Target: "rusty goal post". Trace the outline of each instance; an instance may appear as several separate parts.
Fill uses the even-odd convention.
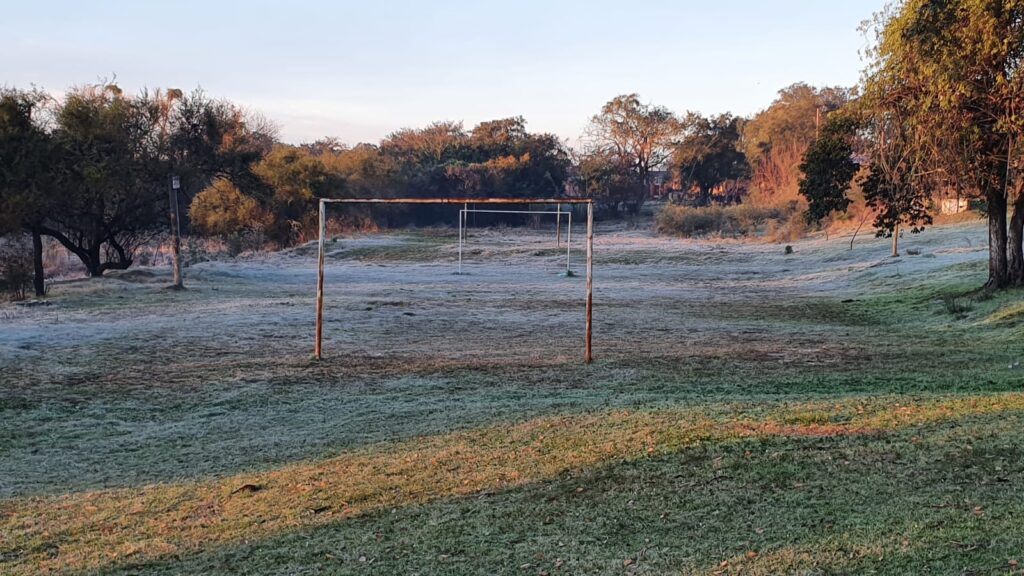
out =
[[[318,360],[322,358],[323,313],[327,211],[327,204],[449,204],[466,206],[470,204],[507,205],[550,204],[563,205],[585,205],[587,213],[586,252],[586,292],[584,350],[584,362],[589,365],[592,361],[593,257],[593,203],[592,199],[568,198],[394,198],[365,198],[337,199],[323,198],[319,200],[318,253],[318,265],[314,357]],[[460,212],[460,221],[463,216]]]

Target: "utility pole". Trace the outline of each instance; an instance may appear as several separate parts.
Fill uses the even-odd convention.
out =
[[[170,175],[170,181],[169,192],[170,222],[172,245],[172,257],[173,279],[172,289],[177,290],[184,290],[181,267],[180,244],[179,209],[178,202],[178,191],[180,187],[180,179],[178,175]]]

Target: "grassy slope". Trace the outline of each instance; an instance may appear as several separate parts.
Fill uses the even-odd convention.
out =
[[[856,298],[823,297],[793,305],[765,302],[702,311],[754,329],[762,325],[790,338],[809,332],[835,341],[821,355],[853,350],[841,363],[737,353],[615,359],[583,372],[574,366],[492,366],[482,370],[426,365],[398,375],[385,370],[360,378],[302,363],[272,369],[266,378],[217,382],[223,373],[252,367],[218,363],[196,369],[218,375],[199,388],[160,384],[168,374],[152,366],[154,382],[132,387],[85,380],[70,388],[45,382],[3,392],[0,456],[9,499],[0,502],[0,572],[77,571],[133,572],[446,573],[1007,573],[1024,549],[1024,537],[1012,519],[1024,516],[1024,406],[1020,373],[1008,365],[1022,354],[1019,294],[962,303],[951,310],[940,299],[980,284],[984,268],[972,263],[896,281],[885,275]],[[145,421],[144,435],[132,424]]]

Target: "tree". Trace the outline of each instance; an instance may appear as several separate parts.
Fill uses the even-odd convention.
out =
[[[850,90],[842,87],[828,87],[816,88],[805,83],[796,83],[779,91],[777,99],[767,108],[757,114],[744,125],[743,136],[743,147],[749,161],[753,166],[769,151],[774,147],[792,144],[802,147],[809,146],[819,135],[819,131],[830,113],[843,107],[851,98]]]
[[[57,171],[56,180],[61,192],[59,200],[40,230],[58,241],[81,260],[90,276],[96,277],[111,269],[127,269],[132,263],[135,250],[157,234],[157,226],[163,219],[165,180],[152,180],[153,151],[145,142],[156,128],[152,118],[136,100],[126,97],[113,83],[73,89],[56,108],[53,138],[59,147],[60,161],[53,169]]]
[[[581,155],[577,161],[576,183],[581,194],[594,200],[598,209],[617,215],[621,206],[627,205],[630,201],[643,193],[641,189],[642,185],[636,177],[631,165],[623,164],[621,158],[601,150],[591,150]]]
[[[864,90],[876,101],[896,102],[907,113],[903,120],[922,148],[925,167],[941,172],[949,185],[977,194],[985,200],[989,223],[989,278],[985,286],[991,290],[1024,281],[1024,216],[1013,223],[1012,243],[1008,244],[1007,212],[1015,142],[1019,142],[1024,123],[1020,109],[1024,93],[1024,82],[1019,71],[1024,57],[1024,2],[1017,0],[903,0],[877,15],[867,28],[875,33]],[[1024,211],[1023,198],[1017,207]]]
[[[891,172],[877,164],[873,164],[869,173],[861,183],[864,193],[867,207],[874,210],[876,214],[874,225],[877,237],[892,237],[892,257],[899,257],[898,244],[901,227],[908,226],[913,234],[923,230],[925,225],[931,224],[932,220],[927,204],[928,196],[922,192],[921,186],[915,186],[913,173],[901,170]]]
[[[357,195],[464,197],[499,196],[519,197],[560,195],[563,191],[571,163],[563,143],[553,134],[530,134],[522,116],[482,122],[467,133],[459,122],[436,122],[420,129],[403,128],[384,139],[379,147],[363,145],[336,153],[324,152],[321,157],[327,165],[346,178],[348,192]],[[423,221],[430,221],[448,213],[441,207],[418,206],[405,210],[404,215]],[[375,211],[379,214],[394,214],[403,212],[382,208]]]
[[[700,205],[710,205],[712,191],[717,187],[730,181],[736,181],[750,176],[749,166],[744,155],[738,148],[740,141],[740,118],[727,114],[710,117],[705,117],[695,113],[689,113],[683,123],[685,127],[682,138],[674,147],[672,159],[673,168],[681,183],[687,187],[697,187],[700,193]]]
[[[627,210],[636,214],[647,198],[651,184],[650,173],[663,165],[671,157],[673,144],[680,133],[681,125],[677,117],[665,107],[642,103],[636,93],[616,97],[604,105],[599,113],[592,118],[586,133],[593,158],[608,157],[616,167],[627,167],[637,180],[638,186],[633,188],[635,193],[626,201]]]
[[[760,196],[793,199],[798,192],[800,176],[799,166],[807,149],[817,138],[821,128],[831,112],[839,109],[851,99],[851,90],[839,87],[816,88],[804,83],[797,83],[779,91],[777,99],[768,107],[743,124],[742,148],[752,169],[752,185]]]
[[[180,96],[175,102],[169,118],[167,149],[160,151],[170,164],[162,169],[179,174],[186,204],[183,208],[187,211],[187,201],[219,178],[225,178],[241,188],[255,193],[263,184],[252,171],[253,165],[273,150],[278,131],[277,125],[258,114],[250,113],[227,101],[210,99],[201,89]]]
[[[525,119],[521,116],[482,122],[473,128],[470,133],[466,145],[469,150],[469,160],[480,161],[485,161],[496,157],[514,155],[521,152],[522,145],[529,137],[526,127]]]
[[[854,158],[853,140],[859,125],[851,115],[833,112],[828,118],[821,130],[821,136],[808,147],[800,167],[802,175],[799,186],[800,194],[807,199],[809,205],[804,217],[810,223],[817,223],[835,212],[845,212],[851,201],[848,197],[850,186],[861,166]]]
[[[383,154],[377,145],[362,143],[350,148],[345,148],[316,155],[328,169],[334,172],[344,179],[347,192],[354,197],[386,197],[393,194],[396,187],[393,162]]]
[[[383,153],[397,160],[401,168],[414,169],[418,166],[429,165],[439,165],[450,159],[456,159],[467,137],[461,122],[442,121],[433,123],[421,129],[404,128],[390,134],[380,143],[380,148]]]
[[[868,125],[873,141],[870,172],[861,182],[867,207],[874,210],[876,215],[874,223],[877,237],[892,237],[892,256],[897,258],[901,225],[909,226],[912,233],[919,233],[932,219],[928,211],[929,196],[926,175],[921,174],[923,148],[905,118],[904,110],[894,101],[893,106],[876,105],[869,108],[871,115]]]
[[[47,96],[39,91],[0,90],[0,234],[26,230],[32,237],[33,290],[37,296],[43,296],[45,292],[42,246],[43,223],[54,206],[57,192],[51,168],[57,159],[52,137],[42,128],[40,118]]]
[[[265,191],[257,196],[268,215],[266,229],[268,237],[282,245],[289,245],[301,239],[306,231],[315,229],[316,217],[313,207],[318,198],[338,197],[343,192],[345,183],[339,175],[330,171],[318,157],[313,156],[303,148],[279,144],[264,158],[253,167],[253,172],[265,186]]]

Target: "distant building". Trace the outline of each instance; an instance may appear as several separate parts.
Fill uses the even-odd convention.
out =
[[[968,198],[957,197],[955,198],[946,198],[940,200],[940,213],[945,214],[958,214],[966,211],[970,208]]]
[[[672,178],[669,170],[656,170],[649,172],[649,197],[653,199],[659,199],[667,197],[673,190],[671,182]]]

